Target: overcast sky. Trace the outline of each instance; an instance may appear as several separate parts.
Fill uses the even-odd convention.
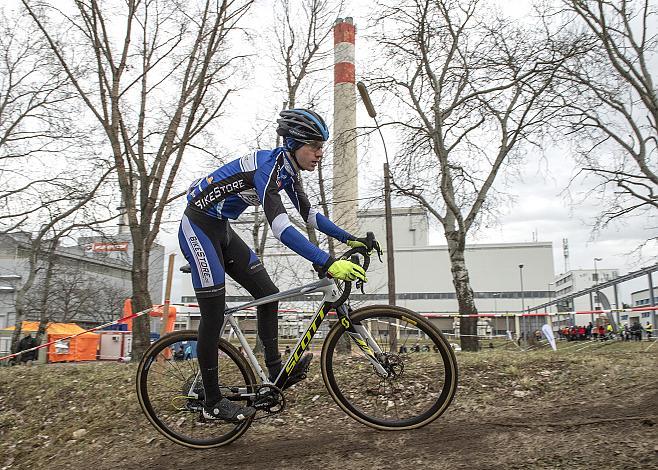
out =
[[[603,258],[597,265],[601,268],[618,269],[623,273],[655,262],[658,255],[656,246],[647,247],[640,255],[632,252],[643,240],[655,234],[656,220],[638,219],[612,225],[596,234],[590,230],[602,204],[594,197],[582,198],[591,187],[591,181],[572,186],[569,193],[565,192],[568,182],[577,169],[568,149],[554,150],[543,156],[539,151],[530,154],[519,171],[520,176],[502,175],[495,186],[511,196],[502,208],[498,223],[471,235],[471,243],[549,241],[553,243],[555,274],[563,272],[565,267],[562,252],[562,238],[568,238],[570,256],[569,265],[571,269],[592,269],[594,257]],[[223,121],[221,144],[225,149],[234,148],[236,158],[246,152],[253,137],[254,122],[272,114],[272,110],[280,106],[281,96],[273,93],[278,84],[272,82],[274,68],[258,57],[254,63],[253,80],[244,84],[245,88],[231,96],[230,118]],[[367,79],[368,56],[373,49],[367,43],[370,2],[352,2],[345,16],[353,16],[357,29],[357,79]],[[166,247],[167,253],[177,253],[177,264],[183,264],[176,237],[177,225],[175,219],[164,224],[160,240]],[[256,31],[272,17],[271,0],[257,0],[250,26]],[[362,174],[360,178],[360,196],[369,195],[382,189],[372,175]],[[526,2],[499,0],[505,11],[520,18],[528,12]],[[368,168],[381,168],[381,148],[374,139],[369,154],[380,158],[370,157]],[[189,168],[179,177],[201,176],[211,168],[203,163],[198,169]],[[430,239],[432,244],[444,244],[443,236],[434,222]],[[360,102],[358,108],[358,125],[372,125]],[[272,40],[265,32],[255,38],[257,48]],[[177,287],[172,298],[180,298]],[[324,77],[333,77],[332,71],[328,70]],[[394,136],[387,133],[387,140],[394,141]],[[19,3],[11,0],[8,5]],[[176,287],[182,281],[177,278]]]

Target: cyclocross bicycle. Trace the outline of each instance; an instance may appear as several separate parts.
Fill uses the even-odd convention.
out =
[[[176,331],[164,336],[150,346],[139,364],[137,375],[137,394],[144,413],[157,430],[176,443],[195,449],[211,448],[229,444],[244,434],[255,419],[280,413],[285,407],[283,385],[331,310],[335,311],[337,319],[325,338],[320,358],[323,380],[331,396],[343,411],[359,422],[380,430],[406,430],[422,427],[437,419],[449,406],[456,392],[458,369],[453,351],[441,332],[423,317],[405,308],[386,305],[367,306],[353,310],[345,303],[349,298],[352,283],[323,278],[310,284],[266,297],[226,310],[222,333],[229,327],[244,353],[225,338],[220,339],[218,347],[220,390],[223,396],[258,409],[256,416],[238,424],[206,419],[202,416],[203,388],[196,355],[197,330]],[[272,384],[257,359],[233,314],[241,310],[311,292],[323,292],[322,301],[304,334],[300,337],[276,380]],[[355,248],[342,255],[340,259],[350,259],[367,269],[371,259],[364,248]]]

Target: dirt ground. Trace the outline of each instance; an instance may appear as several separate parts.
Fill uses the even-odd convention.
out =
[[[221,469],[291,469],[306,468],[477,469],[500,468],[513,469],[556,468],[641,469],[658,468],[658,346],[645,343],[592,344],[575,347],[570,344],[556,354],[548,350],[525,352],[504,347],[476,353],[457,353],[461,379],[457,395],[450,409],[434,423],[416,431],[394,432],[375,431],[350,419],[334,404],[324,387],[317,362],[312,366],[310,378],[287,393],[288,408],[279,416],[256,422],[241,439],[227,447],[204,451],[190,450],[168,441],[147,422],[138,405],[134,389],[135,365],[110,363],[48,365],[25,367],[0,368],[0,469],[38,469],[48,467],[60,469]]]

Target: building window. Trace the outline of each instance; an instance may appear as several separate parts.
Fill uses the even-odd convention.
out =
[[[569,275],[556,281],[556,286],[559,285],[563,284],[572,280],[572,276],[570,273]]]

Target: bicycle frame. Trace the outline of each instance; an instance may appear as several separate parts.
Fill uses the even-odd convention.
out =
[[[230,325],[244,351],[251,366],[260,378],[262,383],[275,385],[278,389],[284,385],[298,361],[309,346],[313,338],[332,307],[331,302],[339,298],[340,294],[336,285],[331,279],[324,278],[307,285],[264,297],[232,308],[226,309],[224,321],[221,331],[224,332],[228,323]],[[300,337],[278,376],[273,383],[269,379],[260,365],[233,315],[238,311],[272,302],[286,299],[296,295],[309,293],[321,291],[324,295],[320,306],[314,315],[304,334]],[[349,312],[347,307],[340,305],[336,309],[339,320],[350,336],[380,374],[386,378],[387,373],[379,360],[382,350],[364,326],[353,324],[349,316]],[[190,394],[197,395],[192,392],[196,383],[201,380],[199,372],[190,389]],[[245,391],[240,390],[240,395],[251,395]]]

